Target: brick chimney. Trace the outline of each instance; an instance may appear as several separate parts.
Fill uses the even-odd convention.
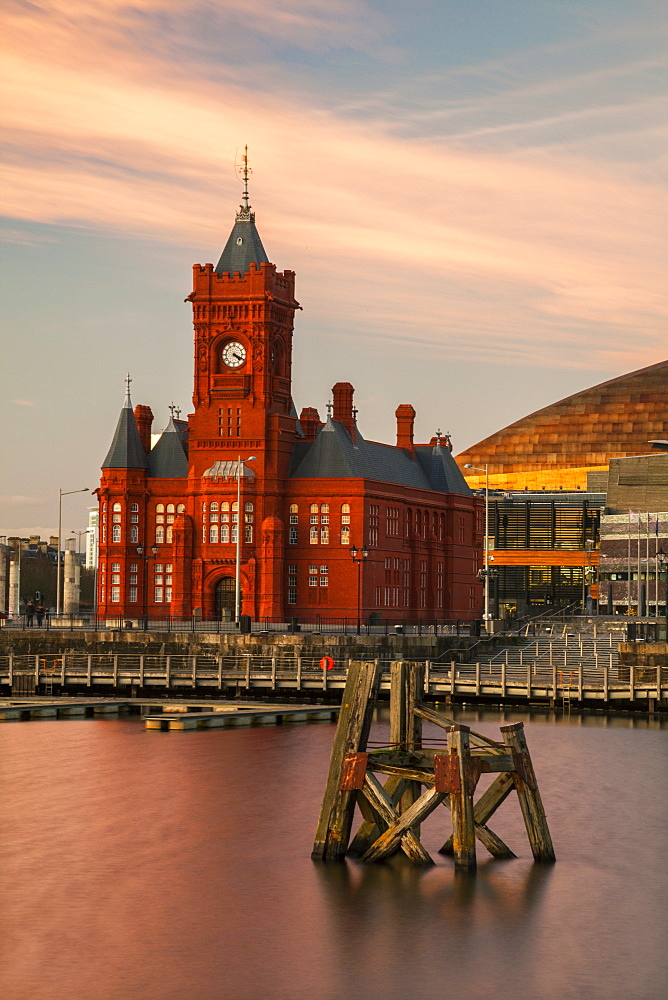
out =
[[[344,383],[340,382],[335,384],[332,389],[333,401],[333,420],[342,423],[352,437],[354,434],[355,428],[353,414],[353,403],[354,387],[349,383]]]
[[[416,412],[411,404],[402,404],[397,407],[395,413],[397,424],[397,436],[396,447],[408,450],[412,456],[414,453],[414,423]]]
[[[301,412],[299,419],[302,430],[306,441],[311,441],[315,440],[318,430],[323,425],[317,409],[312,407],[304,407]]]
[[[138,431],[142,446],[147,455],[151,449],[151,432],[153,415],[150,407],[137,404],[134,409],[134,415]]]

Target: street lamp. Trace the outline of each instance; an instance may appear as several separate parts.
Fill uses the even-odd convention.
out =
[[[144,625],[144,630],[148,630],[148,581],[149,577],[148,570],[148,550],[144,562],[143,599]],[[157,557],[159,550],[157,545],[152,545],[151,550],[154,560]],[[137,545],[137,553],[140,559],[144,553],[144,547],[141,545]]]
[[[77,554],[79,558],[81,554],[80,547],[81,536],[89,533],[90,529],[88,528],[82,530],[70,529],[71,534],[77,536]]]
[[[368,557],[369,551],[364,548],[358,550],[355,546],[351,546],[350,553],[353,562],[357,564],[357,634],[360,635],[361,629],[361,586],[362,580],[361,575],[362,565]]]
[[[485,463],[484,468],[476,467],[471,464],[466,464],[464,468],[476,471],[484,471],[485,475],[485,519],[484,542],[484,564],[483,568],[484,580],[484,613],[483,617],[486,623],[489,619],[489,597],[490,593],[489,582],[490,577],[489,570],[489,464]]]
[[[589,557],[593,547],[595,547],[595,540],[587,538],[585,541],[585,561],[586,565],[583,565],[582,582],[582,610],[583,616],[586,612],[586,596],[587,580],[589,576],[590,568],[590,564]]]
[[[666,569],[668,562],[668,556],[662,548],[656,554],[656,558],[659,565],[662,569]],[[668,572],[666,578],[665,610],[666,641],[668,641]],[[658,604],[657,606],[657,617],[658,615]]]
[[[242,534],[245,524],[245,520],[242,516],[241,503],[241,472],[243,465],[247,462],[256,460],[256,456],[251,456],[243,460],[238,455],[237,462],[237,470],[236,474],[237,482],[237,520],[236,543],[235,578],[235,623],[239,626],[241,598],[240,597],[240,576],[241,556]]]
[[[56,611],[57,616],[61,615],[62,611],[61,600],[61,561],[60,557],[61,553],[62,521],[62,496],[83,492],[89,492],[88,488],[69,491],[63,491],[59,489],[58,537],[57,568],[57,588]]]

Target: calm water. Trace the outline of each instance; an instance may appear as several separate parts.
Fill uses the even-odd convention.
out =
[[[451,861],[436,854],[437,866],[424,873],[398,861],[386,866],[313,865],[310,854],[334,727],[317,725],[184,733],[146,733],[138,720],[32,722],[0,725],[0,812],[2,840],[0,989],[8,1000],[215,998],[289,1000],[424,1000],[460,995],[466,1000],[562,1000],[566,998],[652,1000],[666,995],[666,783],[668,732],[624,719],[555,721],[547,717],[527,722],[527,732],[558,856],[555,867],[533,865],[515,797],[510,797],[490,824],[520,856],[515,861],[492,861],[479,845],[478,876],[454,876]],[[494,737],[503,722],[524,718],[521,714],[459,713],[457,718]],[[449,813],[439,809],[423,828],[425,846],[434,853],[449,833]],[[375,727],[376,739],[386,730],[382,719]]]

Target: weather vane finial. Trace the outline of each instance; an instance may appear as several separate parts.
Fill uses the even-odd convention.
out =
[[[125,381],[126,383],[126,393],[127,401],[129,401],[130,397],[130,387],[132,380],[129,373],[127,373]]]
[[[248,148],[246,144],[244,148],[244,152],[241,158],[241,164],[237,163],[237,175],[243,182],[242,203],[237,218],[246,219],[252,218],[253,214],[250,209],[248,186],[248,179],[252,171],[248,164]]]

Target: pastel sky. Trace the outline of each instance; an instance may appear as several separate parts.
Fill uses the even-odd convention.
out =
[[[125,373],[132,373],[132,402],[151,405],[158,430],[167,422],[170,401],[191,412],[192,330],[188,305],[192,264],[218,261],[241,196],[235,165],[247,143],[252,166],[251,199],[267,254],[278,267],[296,270],[299,302],[295,345],[294,403],[324,408],[335,380],[352,381],[363,435],[393,442],[395,406],[412,401],[417,410],[417,437],[426,441],[439,428],[451,432],[456,453],[527,413],[599,382],[666,358],[665,239],[665,61],[668,8],[662,0],[365,0],[46,0],[5,0],[3,7],[3,222],[2,469],[0,535],[56,532],[59,489],[95,488],[123,400]],[[88,497],[81,493],[63,500],[64,532],[86,527]]]

